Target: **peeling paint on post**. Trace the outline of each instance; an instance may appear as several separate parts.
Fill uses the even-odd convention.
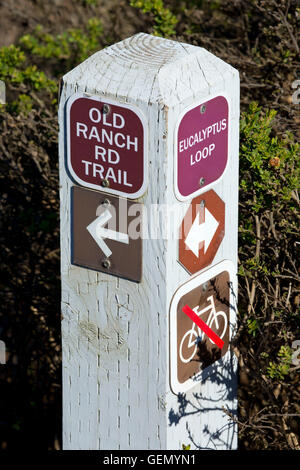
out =
[[[215,362],[209,361],[209,373],[204,369],[195,384],[182,394],[171,388],[170,346],[172,341],[171,307],[176,291],[195,276],[191,308],[207,312],[206,304],[209,299],[218,318],[230,319],[226,339],[229,344],[235,324],[238,195],[239,86],[238,71],[202,48],[141,33],[96,53],[63,77],[60,93],[59,121],[60,125],[59,155],[60,159],[62,315],[63,377],[63,449],[181,449],[189,444],[192,449],[235,449],[237,445],[236,425],[224,414],[224,409],[236,414],[236,360],[229,349]],[[105,225],[111,216],[110,194],[143,206],[144,228],[149,235],[153,207],[174,207],[175,229],[172,237],[145,237],[142,241],[142,276],[118,277],[118,260],[110,254],[118,239],[124,246],[124,254],[133,239],[127,226],[110,231]],[[99,207],[83,217],[91,235],[89,242],[107,254],[101,268],[97,269],[97,260],[89,265],[72,264],[72,238],[71,227],[75,227],[72,220],[72,188],[80,185],[99,196]],[[213,218],[213,209],[202,207],[201,216],[191,211],[193,232],[187,240],[195,260],[192,276],[179,261],[179,234],[191,200],[212,189],[225,205],[225,224],[224,235],[212,259],[204,266],[200,259],[217,231],[218,220]],[[67,110],[76,94],[94,100],[91,113],[92,120],[106,123],[106,132],[87,127],[89,122],[82,120],[77,136],[89,140],[89,149],[83,147],[72,162],[77,179],[68,167]],[[205,294],[201,306],[197,307],[195,288],[206,289],[206,284],[213,283],[218,264],[224,260],[231,262],[230,305],[221,307],[227,315],[217,312],[222,303]],[[130,190],[130,169],[124,162],[126,144],[137,159],[144,154],[145,162],[138,161],[142,176]],[[127,106],[143,125],[130,138],[130,124],[122,121]],[[193,121],[194,136],[188,136],[188,129],[180,127],[181,119],[195,119],[196,107],[199,117],[199,125]],[[226,103],[215,123],[209,106],[219,101]],[[177,173],[189,163],[193,165],[186,177]],[[108,113],[111,105],[117,116],[103,117],[99,113]],[[126,129],[110,135],[110,125]],[[211,171],[210,166],[216,164],[214,157],[220,162],[219,169]],[[181,165],[181,149],[188,162]],[[77,170],[78,158],[85,162],[83,167]],[[93,179],[99,176],[101,180],[99,189]],[[204,224],[209,225],[210,237],[205,233]],[[113,152],[104,147],[113,141]],[[215,319],[207,314],[212,329]],[[122,166],[110,170],[107,164],[118,165]]]

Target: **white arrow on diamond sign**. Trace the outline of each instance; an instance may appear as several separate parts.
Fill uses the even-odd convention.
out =
[[[196,257],[198,257],[199,249],[199,245],[203,240],[204,244],[204,252],[205,254],[218,227],[219,223],[206,207],[204,210],[204,220],[201,224],[200,219],[200,214],[197,210],[197,214],[192,226],[185,240],[186,247],[194,253]]]
[[[212,189],[193,199],[184,217],[180,228],[179,241],[179,261],[191,275],[197,272],[211,264],[224,237],[225,231],[225,205],[221,198]]]

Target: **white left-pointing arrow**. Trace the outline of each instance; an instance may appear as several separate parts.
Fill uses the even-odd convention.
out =
[[[90,224],[86,227],[89,232],[95,241],[103,252],[107,258],[111,256],[112,252],[105,242],[104,239],[106,238],[124,243],[129,244],[129,238],[127,234],[121,232],[117,232],[108,228],[104,228],[104,225],[111,219],[112,215],[107,208],[101,215]]]

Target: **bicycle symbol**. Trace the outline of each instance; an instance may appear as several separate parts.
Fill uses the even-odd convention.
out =
[[[196,306],[193,310],[199,317],[210,310],[210,313],[208,319],[206,322],[207,326],[215,330],[218,335],[221,339],[223,338],[227,329],[228,320],[225,312],[221,311],[216,312],[216,310],[213,295],[207,298],[209,305],[205,307],[201,310],[199,310],[199,306]],[[199,342],[203,340],[204,334],[198,326],[194,322],[192,328],[185,333],[180,343],[179,352],[180,359],[183,363],[187,363],[191,361],[194,357],[197,351],[197,347]],[[187,354],[189,354],[189,357],[184,357],[183,351],[188,349]],[[213,342],[209,337],[209,341],[213,344]],[[186,340],[188,340],[187,346],[185,344]],[[215,324],[215,328],[211,327]],[[224,325],[222,330],[222,324]],[[221,332],[218,330],[221,329]],[[221,317],[223,320],[222,322]]]

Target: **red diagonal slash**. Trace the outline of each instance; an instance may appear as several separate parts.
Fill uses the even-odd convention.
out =
[[[188,305],[185,305],[182,309],[182,310],[199,328],[217,345],[221,350],[224,345],[224,342],[207,324],[200,318],[198,316]]]

